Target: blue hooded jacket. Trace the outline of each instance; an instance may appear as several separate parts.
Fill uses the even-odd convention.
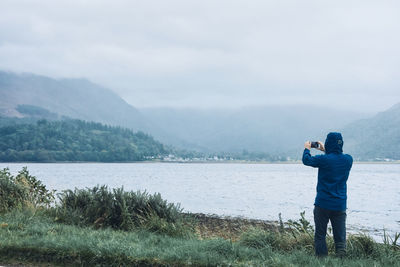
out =
[[[346,210],[347,192],[347,187],[346,183],[352,166],[353,160],[351,156],[347,154],[343,154],[343,141],[341,133],[332,132],[328,134],[325,143],[325,154],[321,155],[311,156],[310,149],[304,149],[302,160],[304,165],[315,167],[318,167],[318,173],[317,194],[314,205],[330,210],[342,211]]]

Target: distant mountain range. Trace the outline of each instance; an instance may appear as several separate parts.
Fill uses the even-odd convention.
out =
[[[243,150],[268,152],[274,154],[283,154],[296,157],[302,149],[305,140],[317,140],[325,138],[327,131],[336,130],[366,115],[353,112],[336,110],[313,106],[299,106],[280,106],[252,107],[233,110],[209,110],[158,108],[148,109],[139,109],[151,124],[164,130],[150,129],[151,133],[159,140],[177,147],[197,149],[201,151],[215,152],[224,151],[239,152]]]
[[[81,119],[126,127],[136,131],[140,130],[150,134],[165,144],[174,146],[180,149],[193,150],[207,153],[226,152],[234,153],[247,152],[263,152],[273,155],[283,155],[299,159],[305,140],[324,140],[328,131],[342,131],[345,139],[345,150],[353,154],[359,160],[382,158],[400,159],[400,122],[400,104],[375,116],[342,110],[329,109],[319,106],[266,106],[235,109],[215,109],[211,110],[166,108],[135,109],[111,90],[82,79],[56,79],[30,74],[18,74],[7,72],[0,72],[0,116],[5,117],[44,118],[56,120],[65,117]]]

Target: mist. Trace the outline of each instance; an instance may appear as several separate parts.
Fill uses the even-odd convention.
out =
[[[400,42],[400,20],[399,15],[400,3],[393,1],[336,1],[331,3],[315,1],[217,1],[145,1],[2,1],[0,11],[0,69],[15,72],[31,72],[56,78],[67,77],[73,78],[82,77],[112,89],[133,107],[228,108],[237,108],[249,106],[306,104],[362,112],[373,112],[385,110],[400,100],[400,53],[398,49]]]

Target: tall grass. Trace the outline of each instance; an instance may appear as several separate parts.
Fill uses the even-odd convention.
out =
[[[182,214],[182,210],[179,204],[169,203],[161,197],[160,193],[152,194],[145,192],[125,191],[121,188],[110,190],[105,185],[84,189],[66,190],[59,194],[59,202],[53,212],[57,221],[65,223],[83,226],[93,226],[97,228],[101,228],[110,227],[116,229],[129,231],[140,227],[154,232],[163,233],[171,235],[187,235],[189,230],[185,226]]]
[[[314,254],[314,250],[313,229],[308,221],[305,220],[304,213],[301,213],[301,218],[297,221],[288,220],[288,225],[289,229],[284,231],[267,231],[256,228],[254,228],[242,234],[239,242],[245,246],[261,249],[270,249],[274,251],[282,251],[291,252],[302,251],[311,256]],[[368,235],[360,233],[361,234],[349,234],[347,242],[347,248],[346,259],[358,261],[368,259],[374,261],[374,266],[381,263],[385,266],[400,266],[400,246],[396,243],[400,236],[396,232],[394,239],[384,234],[384,243],[377,243]],[[334,255],[334,243],[332,235],[327,235],[327,242],[329,254]]]

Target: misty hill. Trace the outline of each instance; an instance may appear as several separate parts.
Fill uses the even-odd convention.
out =
[[[51,112],[44,108],[31,105],[19,105],[16,107],[16,111],[23,116],[25,117],[23,118],[41,119],[56,120],[66,118],[68,117],[64,117],[58,115],[58,114]]]
[[[0,71],[0,116],[17,117],[25,117],[33,114],[24,113],[24,108],[31,107],[31,112],[33,106],[45,109],[56,115],[61,116],[99,122],[114,125],[118,125],[136,130],[146,130],[147,124],[139,112],[116,94],[110,90],[95,84],[85,79],[53,79],[48,77],[31,74],[18,74]]]
[[[149,133],[162,142],[186,150],[190,155],[192,150],[205,153],[219,153],[224,152],[230,155],[246,156],[254,152],[267,153],[269,157],[288,156],[298,159],[305,140],[324,140],[327,132],[343,130],[347,150],[359,159],[396,158],[399,144],[399,105],[395,106],[391,109],[368,119],[358,120],[368,115],[353,112],[314,106],[271,106],[234,109],[207,109],[150,108],[138,110],[127,103],[112,91],[83,79],[56,79],[30,74],[19,74],[0,72],[0,116],[23,118],[18,123],[33,123],[42,118],[52,121],[69,117],[121,126],[135,130],[142,130]],[[8,121],[4,117],[0,121]]]
[[[162,131],[152,128],[151,133],[161,141],[182,148],[213,152],[223,151],[230,152],[239,152],[245,150],[267,152],[271,154],[285,154],[296,158],[302,149],[305,140],[320,140],[325,138],[327,132],[342,128],[347,124],[365,116],[359,113],[329,109],[321,107],[303,106],[274,106],[245,108],[234,110],[207,110],[162,108],[140,109],[140,111],[153,125],[157,125]]]
[[[359,120],[348,125],[342,131],[345,137],[345,147],[346,151],[352,154],[356,159],[369,160],[378,158],[383,159],[387,158],[400,160],[400,103],[395,105],[386,111],[379,113],[373,117],[368,119]]]
[[[12,124],[8,120],[6,126],[2,125],[0,128],[0,161],[5,162],[21,161],[38,162],[71,161],[89,161],[116,162],[139,161],[163,156],[169,154],[168,149],[148,135],[141,132],[134,133],[130,130],[117,127],[106,126],[99,123],[91,123],[78,120],[67,120],[60,121],[52,121],[40,120],[35,123],[25,124],[21,124],[17,122]]]

